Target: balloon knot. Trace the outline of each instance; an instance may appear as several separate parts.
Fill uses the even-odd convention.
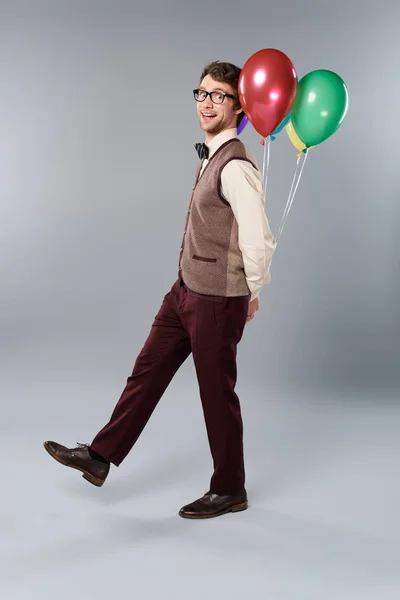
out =
[[[272,135],[270,137],[271,141],[274,141],[276,138],[276,136]]]
[[[265,144],[265,138],[262,138],[260,142],[260,144],[264,146]]]

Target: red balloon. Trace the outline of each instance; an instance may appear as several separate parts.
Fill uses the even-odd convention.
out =
[[[256,130],[264,137],[269,136],[280,124],[290,111],[294,103],[297,91],[298,82],[297,73],[291,60],[282,52],[275,49],[269,48],[258,51],[249,58],[243,67],[239,79],[238,89],[240,103],[245,113]]]

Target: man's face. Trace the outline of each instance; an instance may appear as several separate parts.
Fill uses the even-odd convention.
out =
[[[234,110],[234,99],[226,97],[222,104],[213,103],[208,95],[205,100],[201,102],[197,102],[197,111],[200,121],[200,127],[206,134],[206,140],[209,141],[219,133],[227,129],[237,127],[237,116],[242,110],[241,108]],[[215,80],[208,74],[202,81],[199,87],[200,90],[204,90],[208,92],[217,91],[229,94],[233,94],[233,87],[229,84]]]

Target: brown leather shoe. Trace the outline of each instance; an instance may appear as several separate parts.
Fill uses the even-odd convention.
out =
[[[108,474],[111,464],[98,461],[92,458],[89,453],[89,444],[78,444],[78,448],[69,449],[53,441],[46,441],[43,446],[53,458],[62,464],[81,471],[83,473],[82,477],[94,485],[98,486],[102,486]]]
[[[233,495],[218,495],[209,491],[201,498],[181,508],[179,515],[184,518],[201,519],[215,517],[222,515],[229,512],[236,512],[244,510],[248,508],[247,494],[245,490],[244,490]]]

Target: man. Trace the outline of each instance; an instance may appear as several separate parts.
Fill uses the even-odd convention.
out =
[[[255,161],[237,136],[237,127],[244,115],[238,99],[239,68],[231,64],[216,61],[206,66],[201,76],[199,88],[194,91],[200,125],[205,134],[205,144],[195,144],[201,159],[188,208],[179,259],[178,278],[164,298],[145,344],[136,360],[133,371],[109,421],[95,437],[91,444],[79,444],[77,448],[70,449],[50,440],[43,445],[51,456],[63,464],[83,472],[83,478],[100,487],[107,477],[112,462],[117,467],[131,450],[172,378],[192,351],[214,468],[209,490],[204,496],[182,508],[179,513],[184,518],[208,518],[248,508],[243,457],[243,431],[239,399],[234,390],[236,382],[236,351],[246,323],[253,319],[259,307],[259,292],[270,280],[270,266],[275,245],[264,210],[262,178]]]

